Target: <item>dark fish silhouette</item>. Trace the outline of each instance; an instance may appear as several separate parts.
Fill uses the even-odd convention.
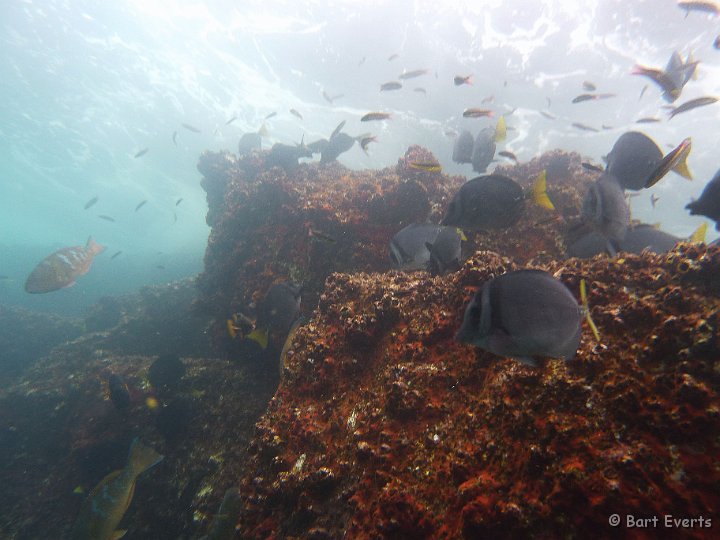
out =
[[[391,114],[382,112],[371,112],[364,115],[361,119],[362,122],[378,120],[385,120],[391,118]]]
[[[175,206],[178,206],[183,200],[183,198],[180,198],[176,201]]]
[[[491,110],[476,108],[469,108],[464,110],[463,117],[470,118],[491,117],[493,113]]]
[[[498,155],[509,159],[513,161],[517,164],[518,160],[515,154],[509,151],[505,150],[503,151],[498,152]]]
[[[572,123],[571,125],[576,128],[584,131],[595,132],[599,132],[599,130],[593,127],[580,123]]]
[[[177,131],[174,131],[172,137],[173,142],[177,147],[177,140],[176,142],[177,136]]]
[[[96,196],[92,198],[85,203],[84,208],[86,210],[90,208],[96,204],[98,202],[99,198],[100,197]]]
[[[462,84],[472,85],[472,75],[465,76],[461,76],[457,75],[454,78],[454,84],[457,86],[464,85]]]
[[[229,125],[233,123],[236,119],[237,121],[237,116],[234,116],[229,119],[229,120],[225,122],[225,125]]]
[[[661,122],[661,119],[656,118],[652,117],[645,117],[637,120],[636,123],[641,123],[639,124],[646,123],[656,123]]]
[[[122,251],[116,251],[110,258],[110,260],[112,260],[119,256],[121,253],[122,255]]]
[[[149,150],[149,148],[144,148],[136,153],[134,156],[134,158],[138,158],[144,156]]]
[[[271,118],[277,115],[277,112],[272,112],[265,116],[265,118],[266,120]]]
[[[596,85],[589,81],[584,81],[582,84],[583,89],[587,91],[591,92],[596,90]]]
[[[474,145],[474,138],[470,132],[466,130],[464,130],[455,141],[453,149],[452,160],[457,163],[471,163]]]
[[[404,80],[414,78],[416,78],[423,75],[427,73],[429,71],[426,69],[419,69],[415,70],[404,72],[398,76],[399,79]]]
[[[690,100],[684,103],[679,106],[672,109],[669,113],[669,119],[671,119],[678,114],[700,107],[709,105],[714,103],[718,101],[719,98],[708,96]]]
[[[187,130],[192,132],[195,133],[201,133],[201,130],[198,128],[192,125],[186,123],[182,123],[181,126]]]
[[[399,82],[395,81],[392,81],[384,83],[380,86],[380,91],[386,91],[397,90],[402,88],[402,84]]]
[[[136,206],[135,211],[136,212],[144,206],[147,202],[147,200],[143,200]]]
[[[303,116],[295,109],[290,109],[290,111],[289,112],[301,120],[303,120]]]
[[[114,222],[116,221],[113,217],[106,215],[98,215],[99,218],[109,222]]]
[[[700,198],[687,204],[685,208],[689,210],[691,215],[698,215],[705,216],[716,222],[715,229],[720,231],[720,169],[711,180],[706,185],[701,194]]]

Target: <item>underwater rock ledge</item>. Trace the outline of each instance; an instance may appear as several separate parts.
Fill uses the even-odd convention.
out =
[[[718,457],[720,450],[718,299],[720,291],[720,248],[681,244],[676,251],[661,256],[646,254],[615,259],[572,260],[532,265],[555,275],[577,295],[581,278],[588,280],[590,309],[602,335],[598,344],[586,326],[577,355],[572,361],[546,360],[534,368],[452,341],[473,286],[519,266],[510,259],[488,251],[477,252],[455,275],[432,278],[423,273],[331,274],[313,319],[297,331],[276,395],[256,428],[249,465],[239,485],[244,507],[238,524],[242,538],[342,538],[613,537],[609,514],[696,516],[714,517],[720,502]],[[705,530],[686,529],[687,537],[703,537]]]

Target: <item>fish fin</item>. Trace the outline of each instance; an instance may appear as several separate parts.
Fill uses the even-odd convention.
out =
[[[92,237],[89,237],[86,245],[85,250],[95,255],[102,253],[107,247],[101,245],[94,241]]]
[[[64,288],[68,288],[73,287],[76,283],[76,281],[74,280],[61,287]]]
[[[614,258],[617,254],[619,250],[618,246],[611,240],[607,238],[606,245],[606,250],[609,256]]]
[[[127,529],[123,530],[118,529],[120,530],[116,530],[112,533],[111,540],[116,540],[121,538],[124,537],[127,532]]]
[[[136,476],[160,462],[164,457],[152,448],[144,445],[136,438],[132,442],[129,454],[127,468]]]
[[[460,237],[461,241],[467,241],[467,237],[462,229],[458,227],[457,229],[456,227],[456,231]]]
[[[537,362],[534,358],[527,356],[523,356],[519,357],[512,357],[516,360],[520,362],[525,365],[532,367],[537,367]]]
[[[546,186],[547,188],[546,171],[544,168],[538,175],[532,189],[532,193],[533,201],[538,205],[544,208],[555,210],[555,206],[547,195]]]
[[[227,319],[226,324],[228,332],[228,333],[232,339],[235,339],[237,335],[237,329],[235,326],[233,319],[229,318],[231,319]]]
[[[584,279],[581,279],[580,284],[580,288],[581,304],[584,315],[587,322],[590,327],[597,342],[600,342],[600,336],[597,327],[591,317],[587,297],[586,283]]]
[[[263,122],[259,129],[257,133],[261,136],[263,137],[267,137],[269,134],[265,122]]]
[[[266,349],[268,345],[268,329],[255,329],[249,334],[248,334],[247,338],[256,342],[264,349]]]
[[[495,131],[495,142],[501,142],[505,140],[507,131],[505,119],[503,115],[501,115],[498,120]]]
[[[688,180],[692,180],[693,178],[692,174],[687,164],[687,154],[684,159],[676,165],[672,170],[684,178]]]
[[[689,238],[689,242],[694,243],[705,243],[707,228],[707,223],[703,222],[692,234]]]

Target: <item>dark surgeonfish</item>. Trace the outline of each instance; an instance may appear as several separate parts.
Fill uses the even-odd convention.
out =
[[[472,156],[471,160],[474,171],[480,173],[485,172],[488,166],[494,157],[496,149],[496,145],[495,136],[496,132],[495,128],[487,127],[479,132],[474,143]]]
[[[248,335],[248,339],[256,341],[263,349],[267,347],[271,337],[274,343],[283,343],[293,324],[300,314],[301,288],[286,281],[272,285],[258,305],[255,329]]]
[[[453,149],[452,160],[457,163],[471,163],[474,145],[474,139],[470,131],[464,130],[455,141]]]
[[[334,161],[343,153],[349,150],[354,146],[356,139],[344,133],[337,133],[336,135],[332,136],[321,151],[321,156],[320,163],[328,163]]]
[[[622,188],[632,190],[639,190],[644,188],[649,178],[663,160],[663,153],[654,141],[644,134],[639,132],[631,131],[620,136],[607,156],[607,171],[618,180]]]
[[[567,258],[573,257],[582,258],[591,258],[599,254],[608,254],[607,244],[608,242],[606,238],[591,227],[581,222],[580,224],[570,229],[565,237],[566,250],[565,254]]]
[[[621,251],[638,254],[645,250],[658,254],[667,252],[673,249],[677,243],[686,241],[693,242],[704,242],[706,228],[706,224],[701,225],[689,238],[681,238],[665,232],[653,225],[641,223],[628,228],[625,238],[620,245]]]
[[[244,133],[241,137],[238,144],[238,156],[244,156],[249,154],[254,150],[260,151],[262,148],[262,137],[266,137],[268,133],[267,129],[264,123],[263,123],[257,132],[252,132]]]
[[[597,181],[590,185],[584,199],[581,214],[582,220],[600,234],[605,237],[608,243],[608,250],[613,256],[624,238],[629,225],[630,211],[625,198],[623,190],[616,178],[606,172]]]
[[[691,215],[701,215],[709,218],[716,222],[715,229],[720,231],[720,169],[708,183],[701,194],[700,198],[687,204],[685,208],[689,210]]]
[[[505,176],[493,174],[475,178],[462,185],[451,201],[441,225],[453,226],[475,230],[487,230],[507,228],[515,224],[522,214],[525,204],[525,195],[520,185],[513,180]]]
[[[68,247],[59,250],[43,259],[35,268],[28,277],[25,284],[25,291],[29,293],[38,294],[50,292],[73,285],[76,279],[89,271],[95,256],[103,252],[106,248],[98,244],[90,237],[85,247],[80,246]]]
[[[298,166],[298,160],[303,157],[312,158],[313,153],[302,141],[299,145],[288,145],[280,143],[275,143],[271,148],[266,158],[266,167],[280,166],[288,172],[295,170]]]
[[[676,50],[671,56],[665,70],[647,67],[639,65],[634,66],[631,74],[644,76],[649,78],[659,86],[663,92],[662,97],[669,102],[674,102],[681,94],[683,88],[688,81],[694,76],[698,63],[692,59],[690,54],[684,62],[679,54]]]
[[[581,319],[587,315],[587,306],[581,307],[567,287],[548,273],[538,270],[521,270],[504,274],[485,283],[481,290],[477,292],[466,308],[462,325],[455,338],[458,342],[472,344],[499,356],[509,356],[531,365],[535,365],[534,356],[550,357],[571,360],[577,352],[582,332]]]
[[[436,275],[445,273],[449,270],[459,268],[461,253],[461,236],[457,229],[458,228],[432,224],[411,224],[402,229],[393,236],[389,246],[390,258],[395,268],[405,271],[427,270]]]
[[[71,540],[109,540],[121,537],[125,532],[116,529],[119,524],[133,497],[136,480],[139,475],[161,461],[164,457],[151,448],[144,445],[136,438],[132,442],[127,463],[123,469],[115,471],[107,475],[92,491],[84,501],[70,534]]]

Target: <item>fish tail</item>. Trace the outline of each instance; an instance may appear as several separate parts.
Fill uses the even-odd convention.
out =
[[[687,159],[689,151],[678,164],[674,166],[672,170],[684,178],[688,180],[692,180],[693,178],[691,171],[690,171],[687,163]]]
[[[495,131],[495,141],[500,142],[504,141],[506,137],[506,123],[504,118],[505,117],[501,115],[497,123]]]
[[[136,476],[160,462],[164,457],[153,449],[144,445],[136,438],[132,442],[129,454],[127,468],[132,472],[133,476]]]
[[[703,222],[692,234],[689,239],[689,242],[694,243],[705,243],[706,234],[707,230],[707,223]]]
[[[265,122],[263,122],[259,129],[257,133],[261,136],[263,137],[267,137],[269,134]]]
[[[547,186],[546,177],[546,171],[544,168],[539,174],[533,186],[532,193],[533,201],[540,206],[551,210],[555,210],[555,207],[548,195],[546,190]]]
[[[600,343],[600,335],[597,327],[591,317],[587,296],[586,285],[585,280],[581,279],[580,283],[580,287],[581,303],[585,318],[592,331],[596,341]]]
[[[94,241],[92,237],[89,237],[86,246],[85,250],[95,255],[102,253],[107,247],[101,245]]]
[[[255,341],[264,349],[266,349],[268,345],[268,329],[256,329],[251,332],[247,337],[249,339]]]
[[[232,339],[235,339],[237,335],[237,329],[232,318],[228,318],[226,322],[227,329],[228,333]]]

